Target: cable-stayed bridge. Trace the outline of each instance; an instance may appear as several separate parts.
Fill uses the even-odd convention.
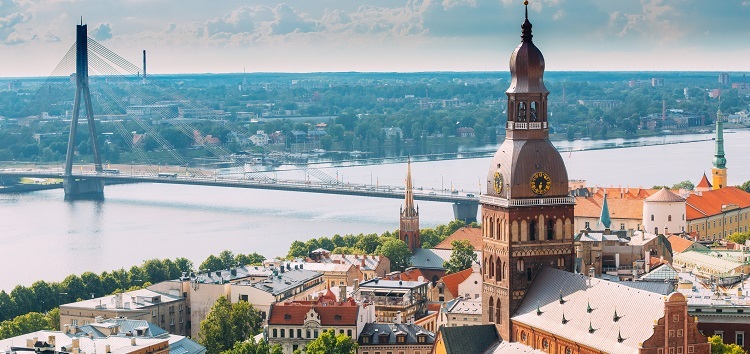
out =
[[[27,105],[23,114],[55,117],[50,125],[60,129],[49,134],[66,141],[64,167],[60,169],[1,169],[0,177],[28,177],[62,179],[66,199],[103,198],[105,185],[109,183],[158,183],[246,188],[348,195],[383,198],[404,198],[405,192],[401,186],[375,186],[344,183],[322,171],[306,166],[297,166],[319,181],[278,180],[269,176],[267,172],[236,158],[237,148],[224,143],[232,137],[246,137],[253,133],[250,126],[234,120],[221,110],[207,107],[213,103],[188,98],[178,84],[145,75],[145,50],[143,68],[133,64],[87,36],[87,25],[77,25],[76,41]],[[454,217],[469,221],[476,220],[478,200],[474,195],[428,190],[413,191],[416,200],[453,203]],[[215,175],[196,163],[195,152],[197,148],[201,157],[210,157],[242,171],[237,178]],[[124,154],[126,161],[144,167],[129,174],[102,167],[123,159]],[[178,166],[182,173],[162,172],[160,165]],[[87,127],[88,134],[78,134],[78,125]],[[73,165],[89,168],[74,169]]]

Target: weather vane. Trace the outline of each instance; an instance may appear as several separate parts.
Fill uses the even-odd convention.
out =
[[[524,3],[525,6],[528,6],[529,2],[528,0],[525,0]]]

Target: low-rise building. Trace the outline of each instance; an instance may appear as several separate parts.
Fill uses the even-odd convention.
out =
[[[286,267],[286,271],[296,268],[301,268],[318,272],[323,275],[323,280],[327,286],[332,288],[342,285],[349,286],[353,286],[355,282],[363,279],[363,274],[359,267],[347,262],[342,263],[302,262],[271,261],[267,264],[277,267]]]
[[[466,299],[461,296],[446,303],[441,310],[440,317],[440,324],[447,327],[468,326],[475,326],[482,323],[482,299]]]
[[[396,320],[397,316],[401,316],[407,322],[412,322],[423,317],[427,314],[427,298],[428,282],[424,281],[407,281],[383,280],[377,278],[361,283],[355,294],[355,300],[362,302],[367,302],[375,305],[376,316],[379,322],[391,322]]]
[[[142,320],[152,323],[165,329],[170,333],[178,335],[189,335],[189,329],[186,325],[187,318],[186,309],[186,298],[179,292],[162,293],[146,289],[141,289],[132,291],[60,305],[60,329],[67,325],[74,327],[93,323],[98,318],[107,318],[124,317],[134,320]]]
[[[481,269],[478,263],[474,263],[472,267],[459,272],[447,275],[437,281],[435,285],[430,289],[429,296],[430,301],[437,302],[442,302],[449,301],[460,296],[467,299],[479,299],[481,296],[481,286],[482,280]]]
[[[664,235],[656,235],[637,231],[630,237],[626,236],[626,231],[611,232],[610,230],[596,231],[589,231],[585,230],[576,236],[575,242],[576,254],[576,271],[582,273],[589,274],[591,267],[595,270],[596,277],[606,274],[628,278],[632,278],[646,271],[646,263],[650,262],[651,257],[661,258],[668,262],[672,260],[672,253],[671,246]]]
[[[748,232],[750,225],[750,194],[736,187],[727,186],[722,188],[693,193],[687,197],[686,205],[687,231],[696,235],[698,241],[711,241],[723,239],[735,232]]]
[[[310,300],[311,295],[316,292],[325,289],[326,285],[323,280],[323,275],[317,272],[305,269],[294,269],[287,271],[279,272],[260,282],[252,283],[242,280],[231,284],[232,302],[244,301],[248,301],[263,314],[269,313],[272,304],[286,301],[303,300]]]
[[[651,189],[623,187],[603,188],[587,188],[581,185],[576,192],[576,207],[574,211],[575,218],[574,222],[575,230],[581,230],[590,229],[595,230],[603,227],[598,223],[606,197],[611,223],[610,228],[614,231],[628,231],[631,235],[634,231],[642,229],[643,217],[643,201],[658,190]]]
[[[359,347],[356,353],[360,354],[395,353],[402,354],[425,354],[429,353],[433,346],[435,341],[435,333],[429,331],[415,324],[407,324],[396,322],[391,324],[385,323],[367,323],[359,336],[358,343]]]
[[[748,263],[748,258],[743,251],[690,251],[678,254],[674,257],[673,262],[674,267],[682,272],[690,272],[695,275],[698,279],[709,280],[713,279],[718,280],[720,285],[728,285],[738,282],[743,274],[747,274],[750,270],[750,263]]]
[[[282,346],[284,353],[290,354],[297,350],[303,350],[308,343],[316,338],[323,332],[331,329],[338,334],[345,334],[355,340],[368,322],[373,322],[375,318],[374,306],[367,303],[357,303],[351,298],[338,301],[333,293],[329,289],[325,295],[314,301],[289,301],[276,303],[271,306],[266,334],[269,344],[273,345],[278,344]]]

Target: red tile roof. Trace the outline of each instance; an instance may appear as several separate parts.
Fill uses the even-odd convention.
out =
[[[453,240],[468,240],[475,250],[481,250],[483,246],[482,237],[482,229],[478,228],[462,227],[449,236],[433,248],[438,249],[447,249],[452,250],[453,248],[451,244]]]
[[[473,269],[469,268],[456,273],[450,274],[443,277],[440,281],[444,283],[446,288],[454,297],[458,297],[458,286],[472,274],[472,270]]]
[[[694,187],[699,188],[708,189],[712,188],[712,184],[709,182],[707,177],[705,173],[704,173],[702,178],[699,183]]]
[[[692,241],[682,237],[674,235],[672,235],[666,238],[670,242],[673,252],[679,253],[683,252],[688,248],[693,245],[694,241]]]
[[[705,191],[698,194],[691,194],[687,199],[686,216],[687,220],[692,220],[699,219],[720,214],[722,213],[722,207],[731,204],[736,205],[740,208],[745,208],[750,207],[750,194],[736,187],[725,187],[720,189]]]
[[[420,269],[416,268],[409,268],[404,271],[397,274],[386,275],[383,279],[388,280],[416,281],[418,281],[420,276],[421,278],[426,279],[425,275]]]
[[[352,326],[357,324],[357,319],[359,306],[351,299],[342,303],[334,301],[326,300],[321,298],[317,301],[296,301],[273,304],[270,310],[269,321],[269,325],[304,325],[306,315],[312,308],[319,315],[322,326]]]
[[[657,191],[649,188],[649,190],[641,189],[636,190],[630,189],[628,193],[623,192],[622,194],[611,189],[612,193],[607,193],[607,201],[611,219],[642,219],[643,200]],[[600,218],[604,192],[598,192],[590,197],[576,197],[576,205],[574,211],[575,217],[581,217]]]

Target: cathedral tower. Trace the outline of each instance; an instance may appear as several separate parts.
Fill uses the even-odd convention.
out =
[[[481,196],[483,236],[483,323],[496,323],[504,341],[516,338],[511,327],[510,318],[524,297],[538,271],[543,267],[553,267],[572,271],[574,256],[573,214],[574,198],[568,195],[568,176],[562,157],[550,141],[547,109],[548,91],[543,83],[544,57],[532,41],[532,25],[528,19],[528,1],[526,5],[526,17],[522,27],[522,41],[510,57],[511,84],[507,91],[507,110],[506,139],[495,154],[488,171],[486,195]]]
[[[419,227],[419,211],[414,202],[413,193],[412,180],[411,176],[410,159],[407,163],[407,170],[405,196],[405,204],[400,211],[400,219],[399,238],[406,243],[412,253],[413,253],[415,249],[420,248]]]
[[[715,155],[713,161],[714,168],[712,168],[712,188],[716,190],[727,186],[727,176],[726,159],[724,153],[723,124],[723,115],[719,107],[717,112],[715,134]]]

